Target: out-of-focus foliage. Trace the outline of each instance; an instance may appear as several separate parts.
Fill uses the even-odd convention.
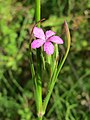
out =
[[[51,29],[55,31],[63,38],[62,27],[63,29],[63,23],[66,19],[70,27],[71,35],[72,40],[70,53],[59,77],[50,101],[44,120],[52,119],[63,120],[90,120],[90,40],[90,28],[89,24],[90,14],[90,0],[83,0],[85,1],[80,0],[76,1],[77,0],[51,0],[42,0],[41,9],[42,13],[42,17],[47,19],[42,23],[42,27],[46,29]],[[35,111],[35,104],[33,94],[34,93],[33,88],[33,82],[31,78],[30,68],[29,64],[28,51],[27,49],[30,38],[30,31],[34,22],[35,2],[31,0],[17,0],[19,1],[13,0],[0,0],[0,120],[34,120],[36,116]],[[46,93],[44,88],[43,92]],[[62,55],[63,47],[61,53]],[[44,81],[44,82],[46,86],[46,82]]]
[[[27,49],[29,38],[30,40],[29,34],[30,24],[32,23],[34,14],[34,9],[32,5],[24,5],[24,1],[22,2],[18,2],[10,0],[5,1],[1,0],[0,3],[0,93],[0,119],[3,120],[12,120],[17,119],[26,120],[30,120],[31,117],[30,108],[28,105],[28,100],[31,99],[32,95],[30,88],[28,90],[28,86],[30,87],[31,83],[32,84],[30,80],[30,74],[29,70],[26,50]],[[24,89],[23,88],[24,83],[27,83],[28,81],[28,85],[25,84]],[[24,76],[21,75],[24,74]]]

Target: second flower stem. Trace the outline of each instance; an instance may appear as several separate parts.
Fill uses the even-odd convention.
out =
[[[37,81],[36,94],[36,100],[37,112],[39,113],[37,113],[39,117],[39,118],[37,119],[42,120],[42,84],[41,71],[41,49],[37,49]],[[35,16],[36,24],[39,20],[40,21],[40,5],[40,0],[35,0],[36,3],[34,4],[36,5],[35,8]],[[40,27],[40,22],[38,23],[37,26]]]

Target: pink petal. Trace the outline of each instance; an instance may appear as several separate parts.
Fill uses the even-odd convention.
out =
[[[53,43],[59,44],[63,44],[63,40],[58,36],[53,36],[49,38],[48,41],[55,42]]]
[[[45,36],[46,34],[46,39],[47,39],[52,36],[56,34],[56,33],[50,30],[48,30],[47,32],[46,30]]]
[[[45,40],[45,36],[43,30],[41,28],[35,27],[34,27],[33,31],[34,35],[36,38],[40,38],[44,40]]]
[[[44,51],[49,55],[53,54],[54,50],[54,47],[52,43],[50,42],[46,42],[44,45]]]
[[[33,48],[33,49],[41,47],[45,42],[46,41],[41,39],[38,39],[34,40],[31,44],[31,48]]]

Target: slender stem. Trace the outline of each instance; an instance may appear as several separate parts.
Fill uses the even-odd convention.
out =
[[[55,70],[54,76],[53,76],[51,84],[50,84],[48,93],[44,101],[43,106],[43,113],[45,114],[46,109],[49,101],[50,99],[50,97],[52,93],[55,83],[54,79],[55,81],[55,77],[57,70]],[[50,81],[51,81],[51,80],[50,79]]]
[[[36,24],[39,20],[40,21],[40,0],[35,0],[36,4],[35,2],[35,16]],[[37,26],[40,27],[40,22],[39,22]]]
[[[39,116],[41,117],[37,119],[42,120],[42,116],[41,118],[42,114],[42,86],[41,73],[41,49],[37,49],[37,74],[38,72],[37,77],[37,81],[36,94],[36,102],[37,110],[38,114],[37,112],[38,116]],[[36,3],[34,4],[36,5],[35,8],[35,18],[36,22],[40,21],[40,0],[35,0]],[[39,27],[40,27],[40,22],[36,25]]]
[[[38,120],[42,120],[42,117],[38,117]]]

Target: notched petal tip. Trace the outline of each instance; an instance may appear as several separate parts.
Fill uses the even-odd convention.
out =
[[[48,30],[47,32],[46,30],[45,36],[46,34],[46,39],[47,39],[52,36],[56,34],[56,33],[50,30]]]
[[[36,38],[39,38],[45,40],[45,37],[44,32],[41,28],[35,27],[34,26],[33,33]]]

